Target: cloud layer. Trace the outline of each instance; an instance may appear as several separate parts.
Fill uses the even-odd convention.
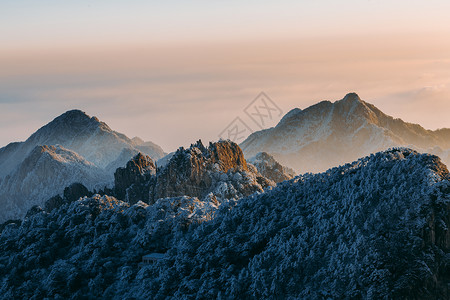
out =
[[[56,50],[29,49],[21,52],[4,51],[0,53],[0,145],[26,138],[36,129],[68,109],[79,108],[91,115],[95,115],[115,129],[132,137],[136,135],[159,144],[168,152],[182,145],[187,145],[197,139],[216,140],[221,131],[237,116],[243,116],[243,109],[263,90],[286,112],[295,107],[303,108],[322,100],[338,100],[351,91],[358,92],[363,99],[372,103],[389,114],[431,129],[450,126],[447,115],[450,110],[450,43],[440,35],[384,35],[380,37],[357,35],[352,37],[285,39],[268,39],[230,43],[176,43],[169,45],[135,47],[131,45],[111,48],[62,49]]]

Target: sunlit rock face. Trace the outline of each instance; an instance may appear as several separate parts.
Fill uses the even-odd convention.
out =
[[[185,195],[202,198],[211,192],[220,198],[237,198],[248,195],[255,192],[261,192],[268,187],[274,185],[274,183],[260,175],[255,168],[249,168],[243,155],[242,151],[238,145],[229,141],[221,141],[214,143],[210,143],[209,147],[205,147],[200,141],[186,149],[180,148],[173,156],[170,160],[167,165],[157,172],[157,177],[155,187],[149,198],[155,199]]]
[[[153,203],[160,198],[185,196],[196,197],[200,199],[209,198],[219,202],[238,199],[256,192],[260,192],[269,187],[274,186],[275,182],[262,176],[254,166],[248,165],[239,146],[231,141],[219,141],[206,147],[199,141],[187,149],[181,148],[175,152],[164,166],[158,168],[149,157],[139,154],[127,163],[127,167],[117,169],[115,176],[115,196],[131,203],[142,201],[146,203]]]

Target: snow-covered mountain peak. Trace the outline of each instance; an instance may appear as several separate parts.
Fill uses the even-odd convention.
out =
[[[151,142],[145,142],[137,138],[132,140],[123,134],[112,130],[106,123],[100,121],[95,117],[91,117],[82,111],[74,109],[66,112],[57,117],[30,136],[25,142],[17,143],[12,143],[5,147],[0,149],[0,178],[4,177],[11,173],[30,152],[38,145],[60,145],[77,153],[90,162],[101,168],[105,168],[112,163],[117,161],[116,167],[124,166],[120,162],[126,163],[133,156],[139,152],[149,155],[155,160],[159,159],[165,155],[164,151],[157,145]],[[123,155],[123,149],[130,149],[128,157]],[[115,169],[110,172],[112,176]]]
[[[333,166],[341,164],[375,152],[380,151],[396,146],[405,146],[414,147],[423,151],[429,151],[437,146],[445,150],[450,148],[450,141],[446,130],[429,131],[416,124],[411,124],[387,115],[371,104],[364,101],[355,93],[349,93],[342,99],[334,102],[322,101],[303,110],[294,109],[284,116],[277,126],[253,133],[240,145],[245,152],[245,157],[250,158],[261,152],[266,152],[273,156],[279,163],[295,168],[299,173],[323,171]],[[442,153],[432,152],[441,155]]]
[[[344,98],[333,103],[333,108],[339,116],[348,119],[348,121],[354,121],[355,119],[359,119],[359,121],[364,121],[367,123],[371,123],[378,124],[378,117],[376,113],[355,93],[348,93]],[[385,116],[382,112],[379,116],[383,117]]]
[[[53,128],[58,126],[62,126],[66,129],[79,129],[85,127],[96,127],[101,125],[101,123],[97,117],[91,117],[84,112],[75,108],[74,110],[70,110],[64,113],[57,117],[45,126],[42,128],[49,128],[47,127]]]
[[[55,119],[90,119],[90,116],[85,113],[84,111],[77,109],[74,109],[67,111]]]
[[[92,152],[89,156],[89,149],[85,149],[88,144],[93,144],[89,141],[95,136],[114,136],[125,144],[127,138],[120,134],[117,134],[110,129],[108,125],[100,121],[95,117],[91,117],[80,110],[70,110],[57,117],[30,136],[25,142],[21,144],[19,148],[24,155],[37,145],[55,145],[59,144],[66,148],[77,152],[93,163],[97,164],[102,167],[104,167],[98,159],[92,157]]]
[[[41,146],[36,146],[30,154],[29,157],[39,156],[42,155],[46,155],[52,158],[52,159],[61,163],[80,163],[93,166],[93,164],[85,160],[85,159],[75,152],[65,148],[60,145],[51,146],[43,145]]]
[[[0,204],[5,203],[0,218],[20,215],[34,204],[40,203],[49,197],[62,192],[66,186],[75,182],[82,183],[91,190],[102,188],[112,185],[114,178],[114,171],[119,167],[123,167],[132,157],[141,152],[156,160],[164,156],[164,151],[154,143],[140,141],[136,139],[133,141],[123,134],[112,130],[108,125],[95,117],[91,117],[80,110],[70,110],[57,117],[34,133],[24,142],[12,143],[0,149]]]
[[[60,163],[67,164],[80,164],[88,166],[95,167],[93,163],[88,161],[82,156],[75,152],[60,145],[45,145],[41,146],[37,146],[30,154],[29,157],[32,157],[34,155],[41,155],[41,156],[45,155],[56,161]]]

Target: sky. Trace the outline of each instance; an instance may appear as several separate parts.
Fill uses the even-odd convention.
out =
[[[375,105],[388,114],[433,130],[450,126],[450,21],[448,17],[450,2],[443,0],[417,1],[384,0],[252,1],[201,1],[79,0],[75,1],[39,0],[1,0],[0,6],[0,147],[14,141],[24,140],[36,130],[67,110],[77,108],[105,122],[114,130],[158,143],[167,153],[200,139],[214,142],[237,116],[253,130],[259,128],[245,113],[245,109],[261,92],[265,92],[284,114],[296,107],[303,109],[322,100],[339,100],[349,92],[357,92],[362,99]],[[272,126],[280,119],[281,114],[264,126]]]

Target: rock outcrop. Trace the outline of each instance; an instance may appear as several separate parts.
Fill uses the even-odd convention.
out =
[[[64,189],[64,198],[68,201],[70,202],[75,201],[82,197],[87,196],[89,197],[93,195],[87,188],[87,187],[80,183],[74,183]]]
[[[207,149],[200,140],[188,149],[181,148],[175,153],[166,166],[158,170],[154,190],[150,198],[154,200],[165,197],[188,196],[202,198],[211,193],[219,196],[219,198],[237,198],[248,195],[257,191],[261,192],[266,188],[275,184],[261,175],[255,170],[248,167],[242,152],[238,145],[230,141],[220,141],[215,143],[211,143]]]
[[[119,168],[115,174],[115,181],[114,196],[130,203],[141,201],[152,204],[157,200],[162,198],[187,196],[202,199],[206,197],[219,203],[224,200],[237,199],[255,192],[261,192],[266,188],[276,185],[275,183],[261,175],[254,166],[248,165],[239,146],[231,141],[220,141],[216,143],[211,143],[207,148],[199,141],[187,149],[182,148],[178,149],[164,166],[156,168],[150,157],[139,154],[126,164],[126,168]]]
[[[133,204],[140,200],[146,200],[149,196],[149,190],[152,182],[153,182],[152,178],[156,173],[156,167],[152,159],[148,156],[139,153],[129,161],[124,168],[118,168],[114,174],[115,180],[114,194],[119,198]]]

